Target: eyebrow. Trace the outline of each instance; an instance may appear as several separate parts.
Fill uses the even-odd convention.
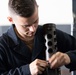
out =
[[[37,20],[38,22],[38,18],[33,22],[34,24]]]
[[[37,21],[38,21],[39,18],[38,18],[31,24],[21,25],[23,26],[27,26],[25,27],[30,26]]]
[[[25,26],[30,26],[31,25],[37,21],[38,21],[38,17],[32,24],[29,24]]]

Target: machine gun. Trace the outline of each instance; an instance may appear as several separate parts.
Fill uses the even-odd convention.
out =
[[[43,27],[44,32],[45,44],[45,50],[46,48],[45,52],[46,58],[45,56],[46,62],[56,51],[57,53],[57,45],[56,32],[56,25],[52,23],[46,23],[48,24],[44,24]],[[46,72],[47,74],[45,75],[61,75],[61,73],[60,68],[53,69],[49,69],[51,68],[49,67],[46,68]]]

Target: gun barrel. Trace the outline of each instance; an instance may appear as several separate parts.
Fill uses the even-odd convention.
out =
[[[45,44],[45,49],[46,47],[45,53],[45,55],[46,59],[45,57],[46,61],[56,52],[57,52],[57,44],[56,31],[56,25],[52,23],[46,23],[48,24],[44,24],[43,27],[44,32]],[[60,68],[55,69],[51,69],[48,67],[47,69],[46,67],[47,75],[61,75],[60,70]]]

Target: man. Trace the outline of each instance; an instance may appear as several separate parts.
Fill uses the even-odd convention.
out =
[[[70,70],[74,70],[76,69],[75,65],[76,61],[76,53],[75,49],[76,47],[75,42],[76,40],[71,36],[58,30],[56,31],[57,35],[58,49],[59,51],[54,54],[49,58],[48,63],[45,61],[45,57],[44,42],[43,31],[42,26],[38,26],[38,22],[39,18],[38,13],[38,8],[37,4],[35,0],[9,0],[8,6],[9,14],[8,19],[12,24],[12,25],[8,30],[7,32],[3,34],[0,38],[0,74],[3,75],[37,75],[39,74],[44,75],[44,70],[45,72],[46,67],[50,66],[51,69],[57,68],[63,65],[66,65]],[[49,65],[47,64],[49,63]]]

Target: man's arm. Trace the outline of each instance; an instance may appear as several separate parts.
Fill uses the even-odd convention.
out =
[[[76,64],[75,65],[76,61],[76,39],[72,36],[66,33],[59,30],[57,30],[57,42],[58,48],[58,52],[57,52],[54,54],[53,55],[49,60],[49,62],[51,65],[50,66],[51,68],[55,68],[59,67],[63,65],[68,65],[65,67],[67,67],[71,70],[76,70],[76,66],[75,68]]]

